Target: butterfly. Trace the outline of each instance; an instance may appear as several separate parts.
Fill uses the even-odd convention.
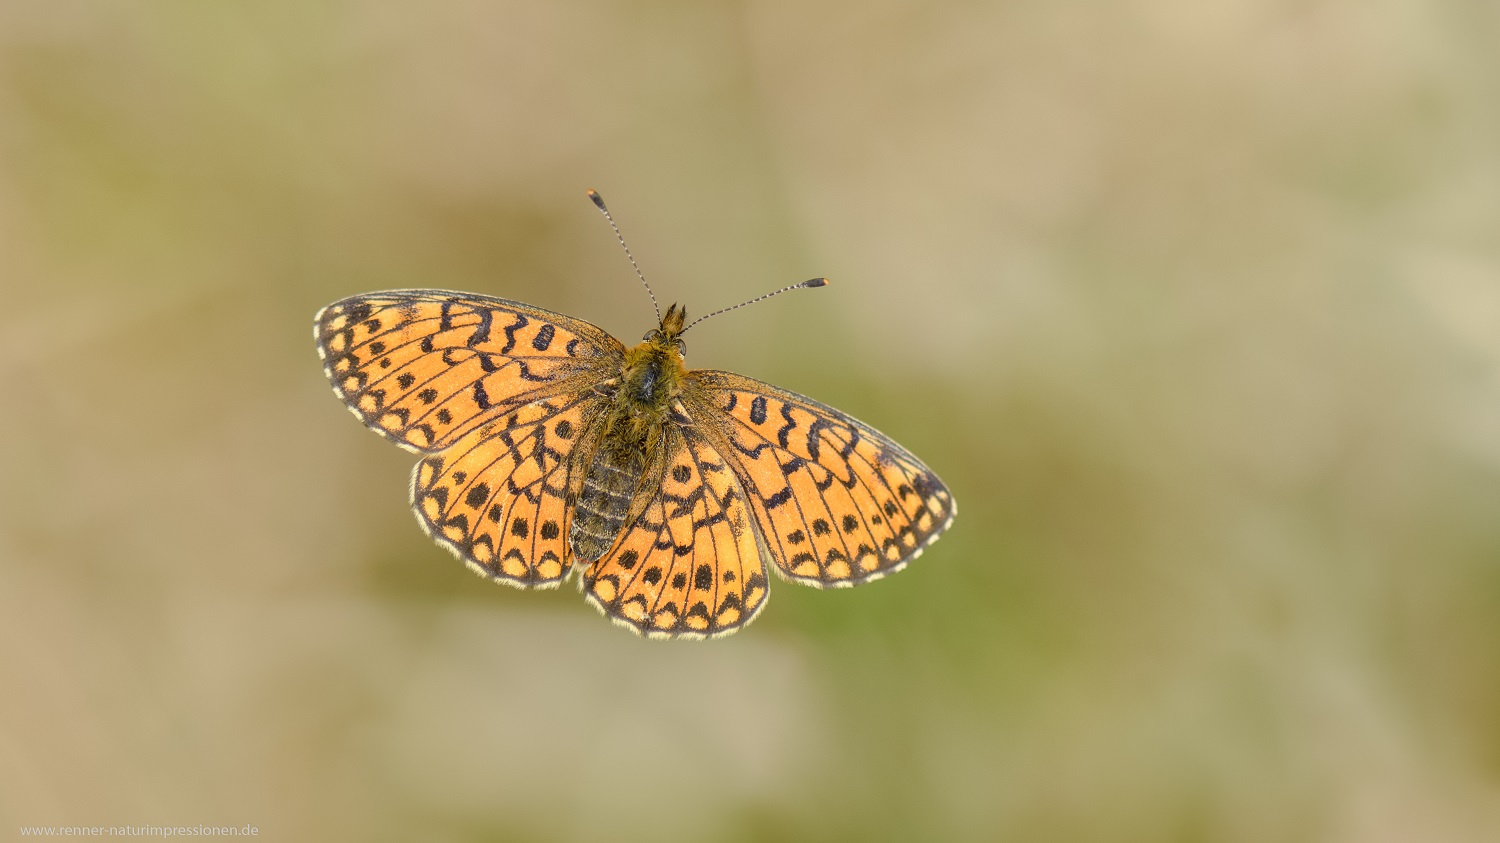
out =
[[[872,427],[813,399],[731,372],[686,369],[683,335],[690,326],[683,308],[673,303],[642,342],[630,348],[590,322],[503,298],[443,290],[409,289],[355,295],[330,304],[315,315],[314,337],[334,392],[362,423],[420,457],[411,479],[410,498],[420,524],[431,537],[485,577],[522,588],[556,588],[575,570],[586,598],[612,620],[649,637],[711,637],[733,633],[754,619],[767,602],[769,568],[788,580],[818,587],[854,586],[901,570],[952,524],[957,505],[944,483],[914,455]],[[820,277],[752,300],[825,283]],[[624,241],[597,192],[591,197]]]

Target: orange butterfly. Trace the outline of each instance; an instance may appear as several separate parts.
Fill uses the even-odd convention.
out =
[[[768,564],[785,578],[818,587],[856,585],[898,571],[950,526],[957,507],[945,484],[913,455],[878,431],[822,403],[740,375],[684,367],[685,311],[674,303],[640,345],[629,348],[588,322],[517,302],[443,290],[398,290],[353,296],[324,307],[315,317],[314,336],[334,391],[365,425],[422,457],[414,472],[410,497],[422,526],[435,540],[486,577],[524,588],[556,588],[576,566],[585,596],[615,622],[655,638],[728,635],[749,623],[766,604]],[[770,294],[827,283],[821,277]],[[608,218],[602,199],[588,192]]]

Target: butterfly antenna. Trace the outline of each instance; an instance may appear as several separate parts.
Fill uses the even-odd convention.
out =
[[[756,303],[777,295],[797,289],[822,287],[829,283],[827,278],[815,278],[771,292],[736,305],[713,312],[698,318],[684,328],[682,333],[685,333],[697,324],[718,315],[752,304]]]
[[[658,323],[661,323],[661,313],[658,302],[626,244],[617,226],[599,193],[592,189],[588,189],[587,195],[603,214],[613,230],[621,246],[640,280],[645,287],[653,303]]]

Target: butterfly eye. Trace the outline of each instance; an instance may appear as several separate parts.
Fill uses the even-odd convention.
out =
[[[686,356],[686,345],[684,339],[678,338],[673,341],[680,355],[684,357]]]
[[[659,329],[652,329],[643,336],[643,340],[648,342],[657,339],[660,335]]]

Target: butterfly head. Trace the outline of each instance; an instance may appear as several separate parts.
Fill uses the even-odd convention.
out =
[[[664,349],[675,349],[680,356],[685,355],[685,344],[681,337],[685,330],[686,318],[685,308],[675,303],[670,305],[666,313],[660,320],[659,327],[647,333],[644,339],[648,343],[654,344]]]

